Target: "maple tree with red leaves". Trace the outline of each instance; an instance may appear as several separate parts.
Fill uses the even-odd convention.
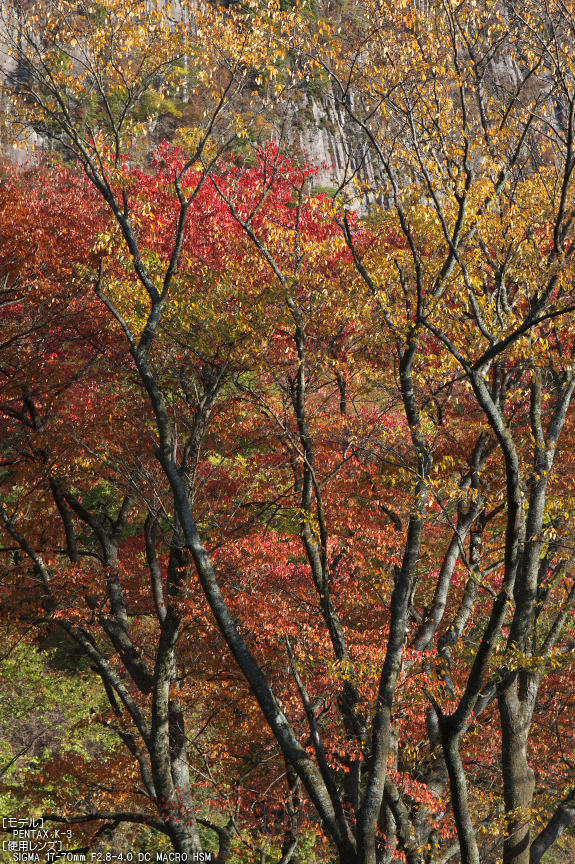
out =
[[[549,88],[534,25],[548,14],[535,3],[514,22],[517,48],[507,42],[510,8],[458,7],[423,34],[400,3],[394,34],[380,41],[379,10],[366,2],[363,15],[330,32],[340,49],[330,53],[305,16],[268,17],[252,38],[285,39],[284,19],[304,76],[328,77],[339,109],[370,146],[386,208],[358,214],[358,169],[352,162],[334,200],[313,193],[314,171],[285,156],[277,143],[247,147],[237,103],[245,94],[256,50],[246,34],[246,58],[235,50],[243,20],[233,12],[213,19],[229,75],[218,66],[195,82],[210,110],[183,150],[163,143],[143,168],[133,156],[137,122],[123,136],[122,125],[140,98],[131,87],[95,78],[103,106],[95,129],[69,70],[56,64],[48,80],[45,53],[24,52],[28,73],[19,85],[20,109],[75,162],[4,171],[0,230],[3,272],[1,370],[4,619],[44,636],[62,630],[101,680],[109,708],[88,718],[117,736],[125,750],[107,784],[93,782],[84,801],[70,801],[64,788],[46,819],[75,826],[84,849],[123,823],[152,828],[188,857],[218,847],[217,860],[270,855],[285,864],[308,856],[354,864],[502,861],[506,864],[536,864],[574,820],[572,499],[573,397],[573,127],[555,119],[575,112],[565,44],[555,43],[553,87]],[[500,87],[488,72],[504,52],[519,51],[520,84]],[[55,43],[88,26],[76,12],[53,22]],[[167,36],[160,23],[154,40],[141,49],[158,74]],[[110,2],[94,24],[94,54],[119,5]],[[383,68],[391,89],[383,98],[379,88]],[[473,60],[463,79],[459,53]],[[85,764],[89,780],[102,766]],[[556,9],[567,28],[570,11]],[[125,58],[138,46],[131,35]]]

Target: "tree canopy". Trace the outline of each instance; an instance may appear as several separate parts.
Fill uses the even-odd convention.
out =
[[[336,860],[345,864],[538,863],[575,818],[573,492],[574,291],[573,10],[570,4],[492,2],[298,5],[167,6],[125,1],[8,3],[1,9],[8,135],[37,135],[46,144],[30,167],[3,166],[0,212],[0,372],[2,577],[5,660],[42,647],[50,696],[57,686],[95,695],[80,719],[74,698],[69,716],[79,743],[28,757],[15,738],[5,754],[11,808],[28,806],[52,822],[73,825],[77,849],[93,849],[118,828],[140,849],[164,842],[183,856],[213,850],[219,862]],[[321,112],[344,164],[312,168],[298,148],[290,112],[302,94]],[[182,127],[172,141],[157,141],[166,111]],[[331,175],[331,196],[321,193],[320,179]],[[47,786],[28,787],[34,770]]]

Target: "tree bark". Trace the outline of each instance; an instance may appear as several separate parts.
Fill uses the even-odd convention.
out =
[[[500,692],[498,702],[501,721],[503,791],[507,822],[506,836],[504,841],[503,864],[529,864],[530,822],[533,795],[535,790],[535,775],[529,764],[527,752],[530,726],[530,713],[526,716],[525,707],[518,698],[516,675],[513,681]]]

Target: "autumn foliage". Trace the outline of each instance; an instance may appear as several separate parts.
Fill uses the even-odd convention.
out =
[[[35,11],[14,4],[22,38],[4,40],[22,68],[7,84],[18,127],[38,130],[57,150],[22,168],[3,166],[0,211],[0,435],[3,613],[7,657],[22,644],[64,653],[71,680],[94,694],[84,713],[73,710],[78,747],[56,748],[7,777],[12,803],[73,827],[77,848],[93,849],[119,827],[138,849],[162,843],[187,856],[207,850],[226,860],[340,860],[342,864],[538,862],[575,819],[573,680],[573,326],[573,58],[564,31],[573,25],[572,9],[473,3],[427,10],[427,28],[400,2],[382,25],[379,5],[367,2],[330,10],[189,8],[177,23],[155,8],[147,25],[140,5],[107,0],[98,9],[55,2]],[[297,87],[318,94],[340,119],[341,146],[350,148],[332,197],[317,192],[318,175],[282,136],[282,102]],[[197,115],[175,143],[149,144],[148,115],[170,96],[173,113],[193,105]],[[536,33],[554,33],[544,52]]]

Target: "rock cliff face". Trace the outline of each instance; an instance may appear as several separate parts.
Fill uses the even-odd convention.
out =
[[[326,100],[320,100],[307,93],[300,93],[301,106],[296,106],[291,118],[291,136],[297,143],[302,152],[320,171],[318,181],[327,185],[331,185],[337,182],[337,172],[345,164],[346,156],[341,142],[333,127],[339,130],[341,126],[340,118]]]
[[[284,101],[280,118],[270,115],[269,108],[264,108],[264,93],[253,114],[255,127],[260,121],[267,130],[261,138],[273,138],[288,149],[299,154],[317,169],[314,185],[327,191],[336,189],[351,177],[359,181],[361,199],[354,198],[363,210],[373,203],[387,204],[380,191],[384,184],[378,180],[377,167],[365,139],[350,120],[345,106],[329,88],[317,86],[312,82],[294,91]],[[175,100],[176,110],[150,115],[150,133],[147,146],[176,138],[179,129],[201,123],[201,109],[186,101],[185,93],[180,92]],[[8,133],[10,109],[6,98],[0,104],[0,154],[18,162],[28,160],[33,149],[48,146],[39,135],[32,131],[16,142]],[[494,87],[511,84],[514,88],[521,77],[515,59],[499,57],[492,65],[489,76]],[[0,38],[0,73],[9,82],[16,84],[22,71],[3,49]],[[423,16],[429,14],[429,0],[414,0],[418,13]],[[350,94],[348,108],[362,108],[353,104],[356,97]],[[136,158],[145,158],[144,148],[139,148]],[[173,26],[181,26],[176,13]],[[560,126],[560,106],[555,119]],[[0,16],[0,36],[3,27],[2,16]],[[259,97],[257,93],[252,93],[255,103]]]
[[[314,166],[318,172],[313,185],[329,190],[336,189],[351,174],[357,175],[365,189],[365,203],[374,200],[376,183],[367,148],[347,119],[346,113],[330,93],[310,85],[292,93],[283,106],[281,121],[276,117],[266,116],[265,108],[260,110],[269,131],[265,137],[274,138]],[[0,156],[20,163],[30,159],[34,150],[50,147],[49,143],[33,130],[14,138],[10,128],[10,111],[9,100],[0,94]],[[184,99],[177,104],[177,110],[160,113],[150,117],[149,141],[156,144],[165,139],[170,140],[177,136],[178,130],[194,124],[197,120],[195,106]],[[4,40],[0,38],[0,75],[7,86],[18,86],[19,77],[23,74],[17,63],[2,46]],[[0,18],[0,36],[6,33],[5,24]]]
[[[0,158],[8,159],[17,164],[21,164],[31,159],[34,151],[45,146],[45,142],[33,130],[21,131],[16,135],[10,124],[11,112],[9,100],[5,92],[11,86],[17,83],[18,79],[22,72],[14,58],[9,55],[5,44],[10,41],[6,37],[6,23],[0,13]]]
[[[315,95],[310,92],[301,92],[301,106],[296,106],[291,118],[291,136],[296,147],[312,165],[318,169],[316,185],[335,189],[351,174],[356,174],[364,186],[366,203],[373,200],[376,188],[374,172],[366,144],[352,127],[343,112],[334,99],[325,94]]]
[[[318,170],[312,185],[329,193],[334,191],[353,175],[361,182],[362,198],[358,205],[363,209],[378,200],[377,193],[379,184],[365,139],[360,136],[333,95],[308,88],[292,93],[279,110],[269,110],[258,97],[242,106],[247,116],[252,116],[253,142],[275,140],[281,148],[295,154]],[[161,114],[150,121],[150,141],[157,145],[163,140],[178,140],[179,130],[194,126],[198,121],[196,107],[191,103],[180,105],[177,112]]]

